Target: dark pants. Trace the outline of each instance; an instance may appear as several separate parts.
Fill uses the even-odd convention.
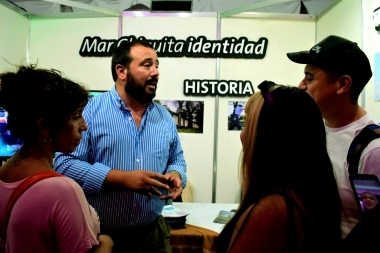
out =
[[[139,227],[131,228],[117,228],[101,227],[101,234],[105,234],[110,236],[113,240],[114,244],[113,253],[172,253],[169,240],[170,236],[170,226],[167,222],[163,216],[159,216],[155,221],[148,225]]]

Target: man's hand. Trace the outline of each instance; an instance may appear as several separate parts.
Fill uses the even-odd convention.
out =
[[[168,174],[164,175],[158,173],[139,170],[131,171],[111,170],[107,176],[105,181],[107,185],[112,186],[127,188],[130,190],[142,193],[150,197],[154,194],[160,196],[163,194],[155,188],[159,188],[170,191],[169,187],[166,183],[173,181]]]
[[[93,252],[95,253],[111,253],[113,249],[114,244],[113,241],[110,236],[106,235],[100,235],[98,241],[99,239],[99,244],[98,248]]]
[[[167,176],[167,183],[169,186],[169,194],[164,196],[161,196],[160,199],[164,200],[168,199],[172,199],[174,200],[182,194],[182,183],[179,172],[173,171],[171,172],[166,174],[165,176]]]

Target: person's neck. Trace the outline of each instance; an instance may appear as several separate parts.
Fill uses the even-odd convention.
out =
[[[325,125],[328,127],[333,128],[338,128],[343,127],[352,123],[358,120],[367,114],[367,112],[361,107],[356,103],[354,104],[347,104],[344,106],[340,106],[339,109],[332,112],[328,114],[329,113],[323,113],[323,117],[325,121]]]
[[[123,101],[128,109],[130,109],[134,115],[138,115],[141,117],[144,113],[147,107],[147,103],[141,103],[135,99],[125,92],[124,87],[123,87],[120,85],[116,85],[116,90],[120,97]]]
[[[38,143],[32,145],[24,144],[18,152],[12,157],[1,167],[0,172],[0,179],[5,182],[9,183],[18,181],[26,178],[40,172],[51,170],[53,170],[52,164],[54,154],[50,151],[48,147],[38,145]]]
[[[126,107],[132,111],[135,114],[142,116],[144,113],[147,107],[147,103],[143,104],[139,102],[138,101],[127,94],[126,95],[126,101],[124,101],[126,105]]]
[[[42,167],[48,168],[52,168],[52,165],[54,156],[54,152],[51,151],[47,146],[36,143],[32,145],[28,144],[24,144],[14,157],[17,160],[21,160],[19,161],[24,162],[36,164],[40,165]]]

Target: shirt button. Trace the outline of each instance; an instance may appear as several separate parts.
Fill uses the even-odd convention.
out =
[[[129,117],[129,120],[132,120],[132,117]]]
[[[132,206],[136,207],[136,204],[135,204]]]
[[[139,162],[139,159],[136,159],[136,162]]]

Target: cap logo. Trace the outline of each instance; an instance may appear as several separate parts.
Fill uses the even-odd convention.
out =
[[[320,53],[321,49],[321,47],[320,46],[316,46],[312,48],[312,51],[315,51],[315,53]]]

